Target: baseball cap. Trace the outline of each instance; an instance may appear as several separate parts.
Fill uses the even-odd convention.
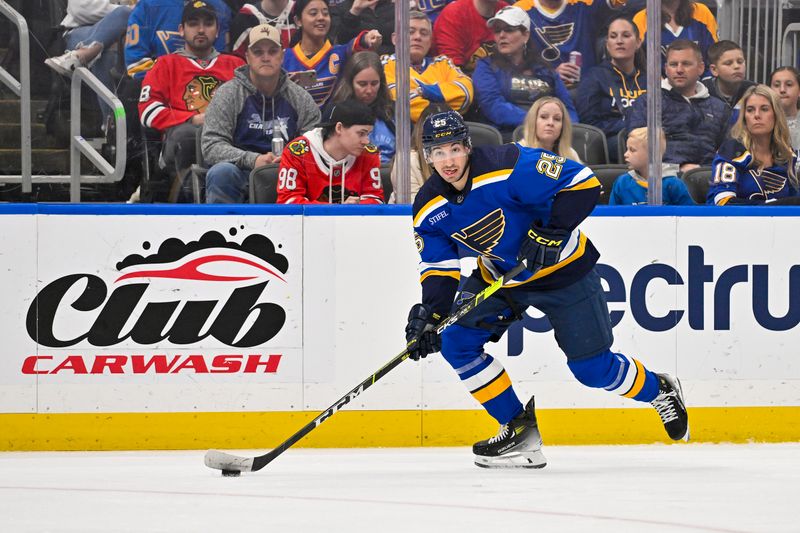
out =
[[[217,21],[217,14],[215,10],[212,6],[201,0],[192,0],[187,3],[184,6],[181,19],[182,24],[191,19],[206,18],[211,18]]]
[[[528,31],[530,31],[530,18],[524,10],[518,7],[512,6],[506,6],[501,9],[491,18],[487,22],[487,24],[490,28],[494,22],[501,21],[511,27],[517,27],[522,26]]]
[[[263,40],[269,40],[281,47],[281,38],[280,31],[272,25],[266,23],[253,27],[248,34],[248,48]]]
[[[322,113],[322,117],[319,126],[323,127],[334,126],[340,122],[346,127],[350,127],[354,125],[374,125],[376,118],[375,114],[370,107],[354,99],[349,99],[336,103],[331,103],[325,107]]]

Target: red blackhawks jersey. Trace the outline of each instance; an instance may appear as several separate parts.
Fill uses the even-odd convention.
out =
[[[342,160],[337,161],[324,150],[321,128],[317,128],[294,140],[286,146],[281,157],[278,179],[278,203],[298,204],[343,203],[345,199],[351,196],[360,197],[360,204],[380,204],[384,202],[384,194],[381,182],[379,149],[370,143],[358,157],[349,155]]]
[[[233,55],[215,53],[210,60],[203,60],[189,56],[185,49],[159,57],[144,78],[138,106],[140,119],[144,126],[162,131],[190,120],[194,114],[204,113],[218,86],[232,78],[236,68],[244,64],[242,59]]]

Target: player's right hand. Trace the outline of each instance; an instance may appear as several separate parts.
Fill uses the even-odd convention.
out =
[[[421,303],[413,305],[409,313],[408,322],[405,331],[408,344],[409,357],[414,360],[418,360],[425,357],[429,354],[441,351],[441,336],[434,330],[441,318],[438,314],[433,312],[430,307]]]

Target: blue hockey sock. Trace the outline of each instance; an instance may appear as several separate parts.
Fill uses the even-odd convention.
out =
[[[615,353],[607,350],[597,355],[576,361],[568,361],[568,366],[578,381],[587,386],[595,388],[601,388],[628,398],[644,402],[651,402],[658,394],[659,388],[657,375],[646,369],[640,361],[620,353]]]

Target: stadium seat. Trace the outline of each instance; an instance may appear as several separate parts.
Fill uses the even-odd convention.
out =
[[[522,124],[517,127],[514,130],[512,134],[512,142],[518,142],[523,138],[524,134],[524,128],[525,126],[526,125]]]
[[[503,144],[502,134],[493,126],[486,124],[475,122],[466,121],[465,123],[468,127],[473,146],[498,146]]]
[[[597,204],[608,205],[613,184],[617,177],[629,171],[626,165],[614,164],[604,164],[602,165],[590,165],[591,169],[602,185],[602,192]]]
[[[380,170],[381,182],[384,193],[384,202],[388,203],[391,196],[393,192],[393,185],[391,181],[391,171],[392,167],[391,163],[385,163],[381,165]]]
[[[273,204],[277,202],[277,188],[279,164],[272,164],[259,167],[252,170],[249,177],[249,191],[250,203],[268,203]]]
[[[709,188],[709,184],[712,173],[712,168],[707,166],[693,169],[682,174],[681,178],[685,183],[690,194],[694,201],[699,204],[705,204]]]
[[[572,145],[584,164],[589,166],[594,165],[603,165],[608,164],[608,150],[606,137],[603,131],[596,127],[584,124],[576,123],[572,125]]]
[[[627,150],[627,132],[625,128],[624,128],[618,132],[617,137],[617,156],[620,163],[624,162],[624,155]]]
[[[196,163],[191,165],[189,178],[191,181],[191,188],[194,203],[202,203],[204,189],[205,179],[208,169],[204,161],[201,144],[203,128],[198,128],[196,135],[195,145],[196,153]]]

